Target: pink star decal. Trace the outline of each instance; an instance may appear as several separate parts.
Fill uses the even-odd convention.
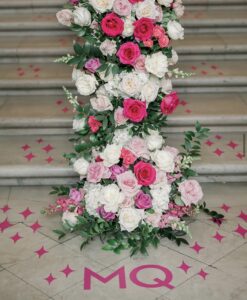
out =
[[[21,147],[23,150],[24,151],[28,151],[26,150],[30,149],[30,146],[26,144]]]
[[[43,143],[44,140],[41,138],[35,141],[39,144]]]
[[[197,70],[197,67],[195,66],[191,66],[192,71],[193,70]]]
[[[207,75],[208,73],[208,72],[204,70],[202,71],[201,72],[202,75]]]
[[[16,234],[10,237],[13,241],[15,243],[19,240],[23,238],[24,237],[20,236],[18,232]]]
[[[42,148],[46,153],[48,153],[54,149],[49,143],[48,145]]]
[[[32,70],[35,72],[40,72],[41,69],[38,67],[37,67]]]
[[[23,219],[27,219],[31,214],[34,214],[34,212],[33,212],[27,207],[25,210],[19,213],[20,214],[25,218]]]
[[[210,147],[211,146],[214,144],[212,141],[208,140],[204,143]]]
[[[244,154],[239,152],[239,153],[236,154],[236,157],[242,160],[245,156]]]
[[[55,280],[57,279],[51,274],[53,273],[50,273],[49,276],[48,276],[45,278],[44,278],[48,283],[49,285]]]
[[[237,216],[240,218],[244,221],[247,222],[247,214],[245,214],[242,210],[241,213]]]
[[[64,101],[60,99],[59,98],[56,102],[57,105],[61,105],[63,102]]]
[[[30,228],[33,230],[33,234],[34,233],[39,229],[42,227],[38,222],[37,220],[36,222],[31,225],[30,224]]]
[[[185,112],[187,113],[191,113],[193,112],[189,109],[186,109]]]
[[[48,164],[52,163],[53,159],[54,160],[50,155],[46,160]]]
[[[25,155],[25,157],[28,161],[32,161],[32,159],[36,157],[33,153],[28,153],[30,154]]]
[[[200,271],[201,272],[196,273],[203,278],[205,280],[208,274],[209,273],[205,272],[202,268]]]
[[[244,239],[247,232],[247,230],[245,228],[238,224],[238,227],[233,231],[240,235],[241,235]]]
[[[183,261],[182,264],[177,268],[179,268],[185,272],[187,275],[188,270],[192,267],[190,266]]]
[[[41,248],[35,251],[34,251],[38,256],[39,258],[43,256],[43,255],[48,253],[48,252],[44,247],[43,245]]]
[[[223,206],[219,207],[227,213],[231,207],[225,204],[223,204],[221,205]]]
[[[232,141],[231,141],[227,144],[230,148],[234,149],[240,145]]]
[[[194,245],[195,246],[193,246],[189,248],[193,249],[198,255],[200,251],[206,247],[204,247],[200,246],[196,241]]]
[[[8,205],[7,203],[6,205],[1,208],[0,208],[3,212],[4,213],[5,213],[9,210],[11,209]]]
[[[223,137],[220,135],[215,135],[215,137],[217,140],[221,140]]]
[[[64,269],[59,272],[61,272],[65,274],[66,278],[73,272],[75,271],[69,267],[71,266],[67,265]]]
[[[0,224],[0,231],[3,232],[8,228],[14,225],[10,223],[7,218],[2,222]]]
[[[223,238],[224,238],[226,237],[222,235],[217,231],[215,235],[212,237],[214,238],[218,241],[221,242]]]
[[[65,107],[61,110],[65,113],[66,113],[70,110],[66,107]]]
[[[220,157],[224,152],[225,151],[220,150],[222,149],[217,148],[214,152],[216,155]]]
[[[185,100],[181,100],[179,103],[180,105],[185,106],[187,105],[187,102]]]

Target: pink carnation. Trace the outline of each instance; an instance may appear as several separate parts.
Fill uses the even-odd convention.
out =
[[[161,36],[158,40],[159,46],[162,48],[168,47],[170,41],[167,35],[165,35]]]
[[[149,40],[143,41],[144,46],[149,47],[147,48],[152,48],[153,46],[153,42],[150,38]]]
[[[96,133],[102,125],[103,124],[99,121],[93,116],[89,116],[88,120],[88,124],[90,128],[93,133]]]
[[[197,204],[203,197],[203,193],[201,187],[197,181],[195,180],[186,180],[179,184],[178,190],[181,194],[181,198],[185,205],[189,206],[192,204]]]
[[[153,30],[153,36],[158,39],[165,35],[165,29],[162,27],[158,25],[156,25]]]
[[[127,42],[123,44],[122,44],[119,49],[117,53],[117,57],[118,56],[121,63],[124,64],[129,65],[133,65],[136,61],[139,56],[140,56],[141,52],[139,46],[135,43],[131,42]]]
[[[96,71],[101,65],[99,58],[92,58],[88,60],[85,64],[85,68],[90,71],[90,72],[95,73]]]

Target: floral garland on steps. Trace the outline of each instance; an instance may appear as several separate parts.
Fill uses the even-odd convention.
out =
[[[157,246],[163,236],[175,241],[178,245],[189,242],[182,237],[189,232],[187,219],[194,216],[201,209],[218,220],[224,216],[208,210],[205,206],[198,203],[204,196],[198,181],[188,178],[197,174],[191,169],[192,162],[200,156],[200,141],[207,136],[209,130],[196,123],[195,130],[186,132],[181,151],[173,147],[166,145],[165,128],[168,115],[173,113],[179,102],[178,94],[172,90],[171,77],[190,76],[174,67],[179,57],[171,46],[171,40],[184,39],[184,30],[177,19],[183,15],[184,9],[181,0],[71,0],[64,9],[57,13],[57,18],[60,23],[68,27],[82,39],[74,43],[74,55],[68,55],[56,60],[74,66],[72,77],[79,94],[91,98],[86,105],[81,106],[74,95],[64,88],[68,98],[75,111],[75,117],[73,121],[75,152],[64,155],[70,160],[74,169],[80,176],[79,182],[71,187],[54,187],[53,193],[59,196],[55,204],[48,207],[44,213],[62,213],[63,230],[55,230],[61,239],[67,231],[76,231],[83,237],[82,248],[97,236],[104,242],[103,249],[118,253],[124,249],[130,249],[132,255],[138,252],[146,254],[149,245]]]

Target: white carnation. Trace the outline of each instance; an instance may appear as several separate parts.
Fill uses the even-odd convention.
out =
[[[82,130],[84,129],[86,124],[86,119],[84,118],[80,118],[82,119],[74,119],[73,122],[73,130],[78,131]]]
[[[93,7],[95,10],[101,13],[103,13],[107,11],[107,10],[111,10],[113,6],[114,0],[89,0],[89,2]]]
[[[181,24],[176,21],[172,20],[170,20],[167,25],[167,31],[170,38],[174,40],[183,39],[184,37],[184,29],[181,25]]]
[[[145,139],[149,150],[152,151],[160,149],[162,147],[163,143],[164,142],[162,137],[159,133],[158,131],[154,130],[149,130],[149,135],[146,136]]]
[[[139,2],[135,5],[136,9],[136,15],[138,19],[140,19],[144,17],[152,19],[155,19],[158,14],[157,10],[156,9],[155,0],[144,0],[143,2]]]
[[[147,71],[160,78],[162,78],[168,70],[168,61],[166,56],[160,51],[160,52],[155,53],[147,56],[145,62],[145,67]]]
[[[82,72],[81,76],[77,79],[75,84],[79,93],[80,94],[86,96],[90,95],[95,92],[96,88],[98,84],[98,83],[95,76],[92,74],[90,75],[83,72]]]
[[[110,56],[116,53],[117,52],[116,41],[112,40],[106,39],[101,43],[100,47],[99,47],[103,55],[107,56],[108,55]]]
[[[143,218],[143,211],[139,209],[131,208],[122,208],[119,213],[119,221],[121,228],[122,231],[126,230],[126,231],[130,232],[137,228],[140,222]]]
[[[116,184],[112,183],[112,184],[106,186],[102,188],[102,193],[100,198],[100,202],[103,206],[104,204],[104,210],[107,212],[112,212],[114,213],[118,211],[119,207],[119,205],[123,202],[124,198],[125,198],[123,193],[121,192]]]
[[[76,160],[73,165],[74,171],[81,175],[81,176],[85,176],[87,173],[88,168],[89,164],[89,162],[83,158],[79,158],[81,159]]]
[[[74,23],[79,25],[82,26],[89,26],[91,23],[91,13],[86,8],[82,7],[76,7],[76,8],[73,12],[74,19]]]
[[[121,149],[122,147],[118,145],[113,144],[109,145],[109,144],[105,147],[104,151],[100,154],[100,156],[103,160],[103,164],[107,167],[111,167],[113,165],[118,163],[120,158],[121,153]]]
[[[151,154],[151,156],[157,167],[164,171],[169,172],[173,172],[174,170],[175,165],[174,162],[174,156],[169,152],[165,150],[156,150],[155,152]]]

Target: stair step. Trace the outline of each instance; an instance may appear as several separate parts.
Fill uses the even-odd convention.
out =
[[[183,0],[183,4],[186,6],[191,6],[203,5],[207,6],[224,5],[224,6],[229,5],[243,5],[247,4],[247,1],[245,0]]]
[[[216,131],[247,132],[247,93],[245,94],[194,94],[180,95],[180,104],[173,115],[169,116],[169,126],[166,130],[169,132],[182,132],[194,126],[195,120],[198,120],[202,125],[210,128],[211,130]],[[40,95],[38,96],[12,96],[0,98],[0,135],[16,134],[16,130],[28,129],[34,132],[42,132],[49,129],[49,134],[65,134],[72,131],[72,120],[73,114],[71,106],[63,97],[51,95],[47,96]],[[88,101],[88,98],[79,98],[82,105]]]
[[[10,0],[12,1],[5,0],[1,0],[0,5],[0,7],[1,9],[6,8],[6,9],[13,8],[27,8],[36,7],[40,8],[55,7],[61,7],[67,2],[64,0]]]
[[[69,136],[61,135],[63,136],[53,135],[52,136],[40,135],[24,136],[18,135],[16,136],[1,136],[0,139],[1,146],[0,151],[0,185],[41,185],[64,184],[78,180],[78,176],[73,171],[62,156],[62,153],[71,152],[72,146],[67,140]],[[244,134],[213,134],[207,142],[208,144],[203,143],[202,160],[195,162],[195,169],[199,174],[200,181],[247,181],[247,158],[243,157],[244,145]],[[169,135],[167,143],[171,146],[179,146],[182,142],[182,138],[180,134]]]

